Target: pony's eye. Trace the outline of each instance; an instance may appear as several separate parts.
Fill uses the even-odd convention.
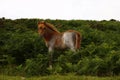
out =
[[[47,28],[42,28],[45,30]]]
[[[41,27],[38,29],[43,29]]]

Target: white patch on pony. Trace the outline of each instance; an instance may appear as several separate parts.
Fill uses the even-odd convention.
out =
[[[75,41],[76,36],[75,38],[75,33],[73,32],[66,32],[64,33],[62,39],[63,37],[63,42],[66,46],[67,47],[71,49],[73,51],[75,51],[75,45],[74,47],[75,44],[74,39]]]

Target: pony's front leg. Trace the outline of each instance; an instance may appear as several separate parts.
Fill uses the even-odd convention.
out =
[[[52,69],[52,64],[53,52],[53,48],[51,47],[49,47],[49,68]]]

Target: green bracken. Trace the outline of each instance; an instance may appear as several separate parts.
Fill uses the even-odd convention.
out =
[[[114,20],[107,21],[105,20],[101,21],[81,20],[52,20],[48,19],[44,20],[45,21],[50,23],[54,25],[60,32],[70,29],[79,31],[81,33],[82,37],[81,49],[75,53],[72,52],[68,50],[63,51],[61,50],[55,50],[53,56],[53,68],[51,71],[48,67],[49,60],[48,51],[47,47],[46,47],[43,39],[39,37],[39,36],[37,32],[37,22],[39,21],[43,21],[43,20],[44,19],[15,19],[17,20],[3,19],[1,17],[0,22],[0,68],[1,78],[3,78],[7,80],[6,78],[17,78],[21,79],[21,76],[25,76],[29,77],[34,76],[44,76],[39,79],[46,80],[53,80],[66,79],[70,80],[77,79],[75,80],[84,79],[89,80],[90,77],[93,80],[97,80],[96,78],[99,80],[112,80],[119,77],[100,77],[100,78],[91,76],[116,76],[120,75],[120,21]],[[68,75],[69,76],[59,76],[62,75],[67,74],[69,73],[73,73],[80,76]],[[5,76],[4,78],[3,74],[6,75],[14,75],[13,77],[11,76]],[[81,76],[82,75],[87,75],[87,77],[85,76]],[[38,77],[33,77],[33,79],[37,78]],[[46,76],[48,75],[52,75],[54,76]],[[61,74],[59,75],[55,75],[56,74]],[[32,78],[28,78],[26,79],[30,79]]]
[[[90,76],[76,76],[72,74],[67,74],[69,75],[54,75],[44,76],[30,77],[16,76],[10,76],[4,75],[0,75],[0,80],[120,80],[120,76],[114,76],[108,77],[104,77]]]

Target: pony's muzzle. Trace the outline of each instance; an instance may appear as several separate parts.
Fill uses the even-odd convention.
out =
[[[39,34],[39,37],[42,38],[43,38],[43,34]]]
[[[39,35],[39,38],[42,38],[43,36],[44,35]]]

